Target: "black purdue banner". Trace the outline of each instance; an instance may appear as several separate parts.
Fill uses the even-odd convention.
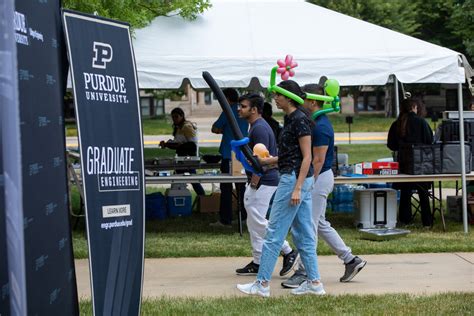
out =
[[[4,180],[6,208],[6,234],[8,253],[10,312],[14,315],[78,315],[77,296],[69,219],[68,195],[65,159],[65,143],[62,110],[65,87],[66,64],[63,36],[61,24],[59,0],[38,1],[18,0],[5,14],[11,14],[11,37],[16,43],[16,54],[10,64],[0,66],[9,68],[0,72],[0,76],[10,76],[14,81],[14,97],[1,104],[2,108],[2,123]]]
[[[128,24],[67,11],[63,13],[75,99],[76,117],[78,127],[89,245],[89,256],[94,313],[98,315],[138,315],[140,308],[143,268],[144,234],[144,186],[143,147],[136,71]]]
[[[13,70],[13,65],[16,59],[15,44],[13,34],[13,21],[14,11],[13,0],[6,0],[0,3],[0,33],[0,315],[10,315],[10,307],[9,284],[8,271],[5,214],[5,205],[3,163],[3,156],[4,154],[2,137],[3,133],[2,130],[5,126],[7,120],[6,105],[9,104],[17,108],[16,95],[15,91],[17,91],[15,73]]]

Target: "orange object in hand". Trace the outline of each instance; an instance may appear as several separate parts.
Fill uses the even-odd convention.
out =
[[[269,151],[268,150],[265,145],[261,143],[258,143],[254,145],[253,150],[253,154],[259,157],[260,158],[265,158],[270,157]]]

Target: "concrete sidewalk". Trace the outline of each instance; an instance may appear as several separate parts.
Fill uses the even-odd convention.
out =
[[[350,283],[340,283],[339,279],[345,268],[336,256],[319,256],[320,273],[327,293],[332,295],[345,294],[373,294],[396,293],[422,294],[426,295],[445,292],[474,292],[474,253],[436,253],[434,254],[411,254],[367,255],[361,256],[369,262],[364,269]],[[238,276],[234,273],[235,269],[241,267],[250,262],[251,258],[235,257],[217,257],[213,258],[188,258],[146,259],[145,264],[143,297],[157,297],[165,295],[169,297],[230,297],[243,295],[236,288],[236,283],[246,283],[254,281],[256,276]],[[87,260],[75,260],[79,297],[90,297],[89,269]],[[280,257],[271,282],[271,290],[272,296],[290,295],[288,290],[280,286],[281,281],[285,279],[277,275],[282,263]]]

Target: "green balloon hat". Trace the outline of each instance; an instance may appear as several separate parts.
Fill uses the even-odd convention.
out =
[[[340,99],[338,95],[340,90],[340,87],[338,81],[334,79],[327,79],[324,84],[324,90],[327,95],[320,95],[316,94],[306,93],[306,98],[313,100],[317,100],[325,102],[322,110],[317,111],[312,114],[312,118],[315,119],[321,115],[327,113],[336,112],[336,113],[340,112]]]
[[[276,85],[276,74],[280,73],[283,80],[287,80],[295,75],[295,71],[292,69],[298,66],[291,55],[287,55],[284,61],[280,60],[276,61],[278,65],[271,69],[270,81],[268,91],[281,94],[291,99],[300,104],[304,104],[304,100],[299,96],[291,92]],[[340,90],[340,87],[338,81],[334,79],[328,79],[324,84],[324,90],[326,95],[322,95],[306,93],[306,98],[313,100],[325,101],[324,108],[312,114],[312,118],[314,119],[323,114],[334,112],[340,112],[340,99],[338,95]]]

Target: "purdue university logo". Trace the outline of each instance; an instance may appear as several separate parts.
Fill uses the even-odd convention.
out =
[[[94,68],[105,69],[106,67],[106,63],[112,61],[113,55],[113,50],[111,45],[106,43],[98,42],[93,42],[93,46],[94,56],[92,63],[92,67]]]

